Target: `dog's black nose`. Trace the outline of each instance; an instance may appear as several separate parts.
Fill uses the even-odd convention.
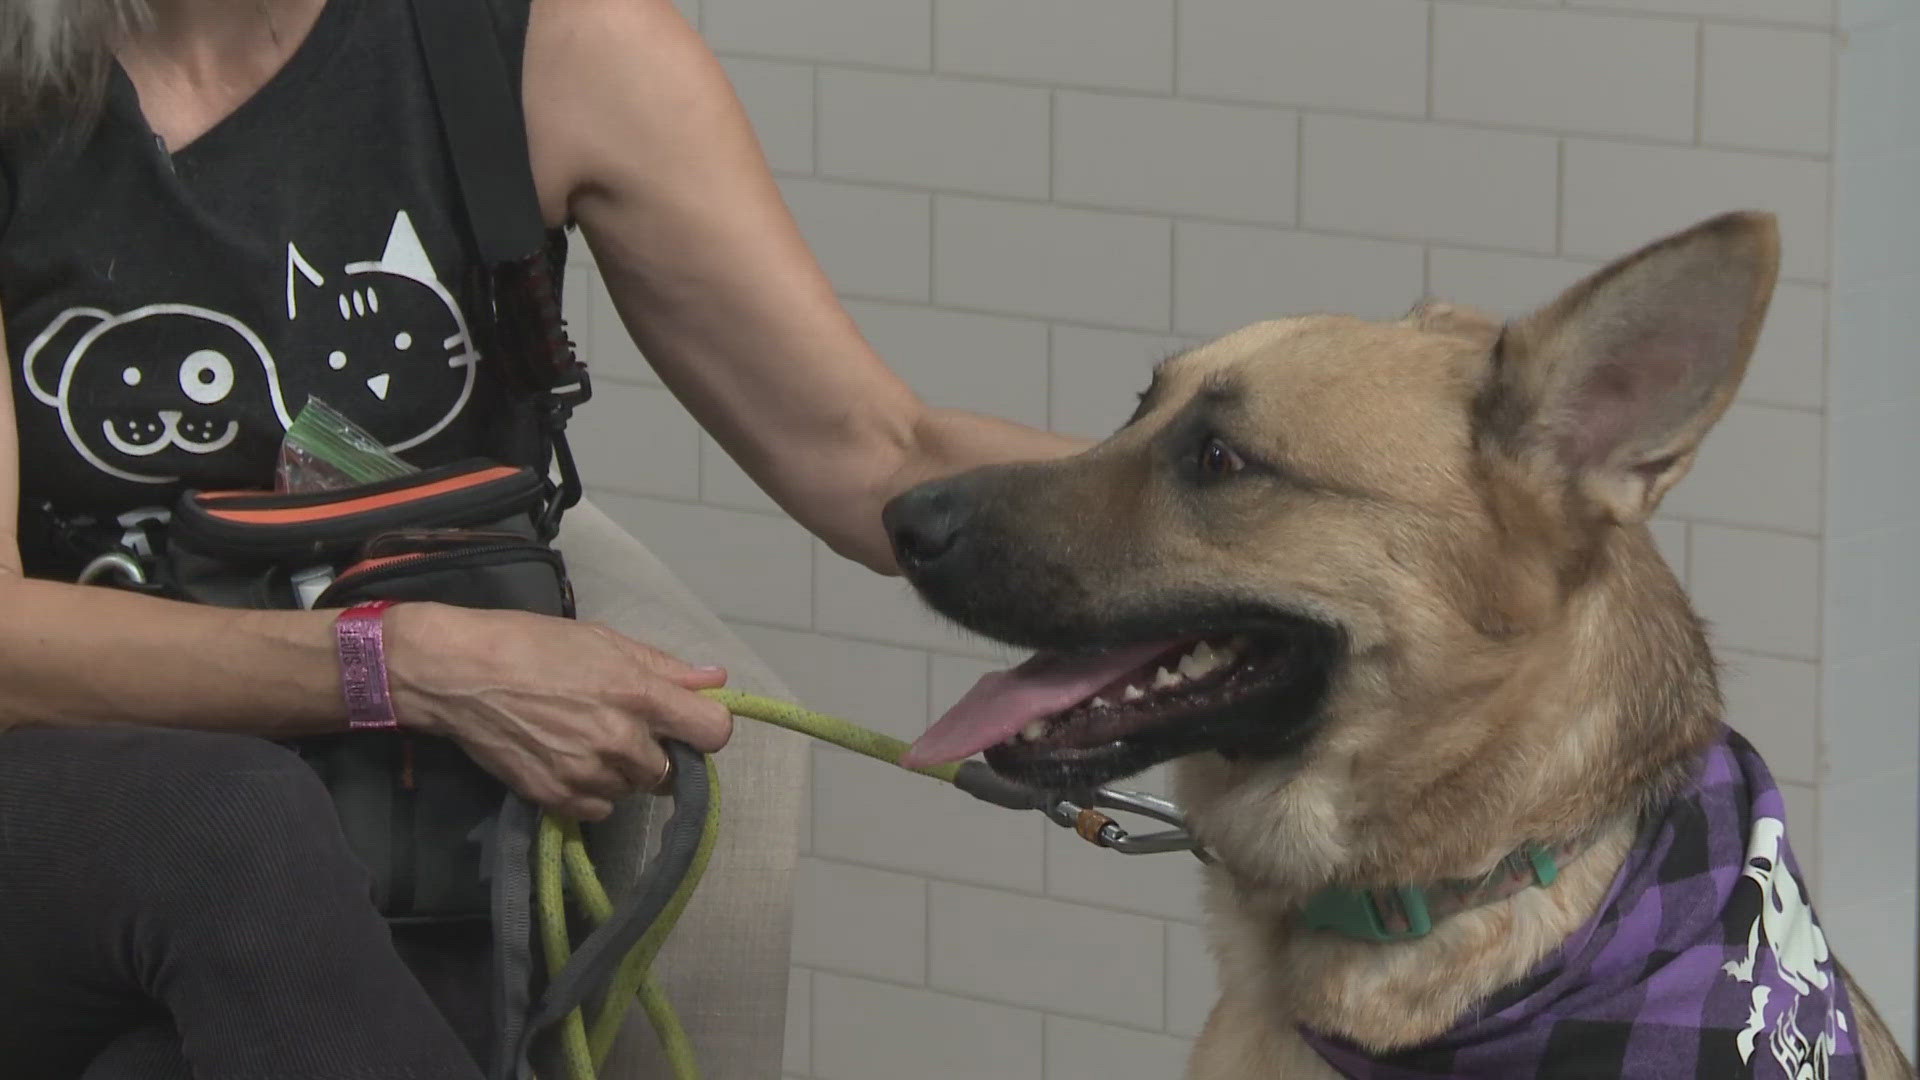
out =
[[[951,481],[936,481],[917,486],[891,500],[883,509],[883,524],[890,538],[896,558],[903,570],[923,569],[952,551],[963,532],[969,515],[969,500]]]

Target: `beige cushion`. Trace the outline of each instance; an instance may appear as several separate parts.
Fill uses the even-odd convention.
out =
[[[780,1075],[789,965],[792,894],[808,755],[803,737],[751,721],[738,721],[732,741],[716,758],[722,785],[723,822],[719,843],[703,884],[656,967],[698,1052],[705,1080],[762,1080]],[[588,502],[568,512],[559,540],[575,585],[581,619],[602,623],[688,662],[720,664],[728,669],[732,687],[772,696],[792,697],[775,675],[648,550]],[[671,808],[670,802],[642,797],[627,801],[597,833],[594,859],[617,897],[636,879]],[[605,1080],[650,1080],[669,1076],[642,1012],[636,1007],[603,1075]],[[548,1065],[541,1076],[565,1076]]]

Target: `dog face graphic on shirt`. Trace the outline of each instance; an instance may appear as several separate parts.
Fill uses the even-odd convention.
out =
[[[58,410],[62,427],[74,451],[104,473],[137,483],[170,484],[185,471],[204,476],[217,459],[252,460],[269,453],[290,422],[266,345],[251,329],[228,315],[188,304],[147,305],[118,315],[91,308],[69,308],[35,338],[22,357],[29,389],[39,402]]]

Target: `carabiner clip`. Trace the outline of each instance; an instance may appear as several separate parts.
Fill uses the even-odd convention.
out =
[[[1092,794],[1091,805],[1083,806],[1069,798],[1058,798],[1042,810],[1054,823],[1072,829],[1087,842],[1125,854],[1134,855],[1176,851],[1191,851],[1202,863],[1212,863],[1212,858],[1185,827],[1184,812],[1178,805],[1160,797],[1140,792],[1098,788]],[[1131,834],[1101,809],[1114,809],[1141,815],[1171,826],[1168,830],[1144,834]]]
[[[137,589],[148,585],[148,577],[141,563],[133,556],[127,552],[115,550],[104,553],[91,560],[76,578],[76,583],[84,585],[94,584],[109,576],[115,578],[120,587]]]

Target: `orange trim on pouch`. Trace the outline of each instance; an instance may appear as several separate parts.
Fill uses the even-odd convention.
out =
[[[513,466],[496,466],[420,486],[346,500],[341,502],[304,507],[261,509],[206,509],[210,516],[237,524],[281,525],[330,520],[468,489],[521,472]],[[240,493],[208,493],[201,496],[202,501],[235,496]]]

